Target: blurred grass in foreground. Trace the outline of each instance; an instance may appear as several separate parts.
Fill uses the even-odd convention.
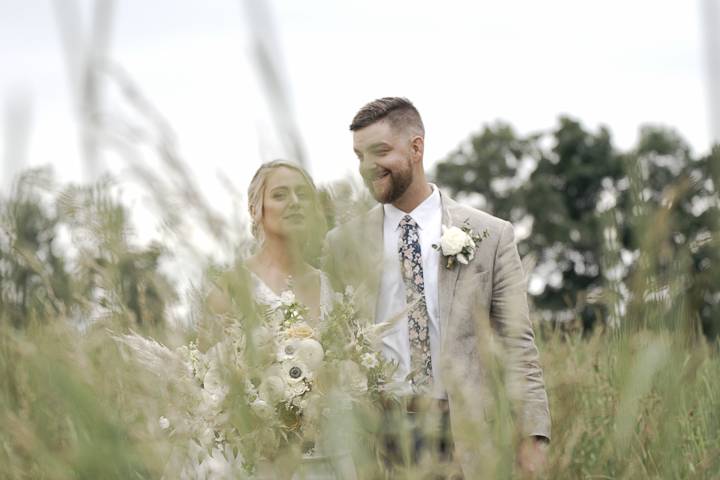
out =
[[[554,336],[540,344],[554,424],[548,478],[718,478],[720,464],[720,358],[701,345],[689,350],[674,341],[672,334],[646,331],[621,339],[599,334],[589,340]],[[135,363],[122,357],[104,329],[94,329],[82,336],[69,325],[58,322],[51,326],[20,331],[3,326],[0,334],[0,479],[139,478],[160,478],[175,441],[159,428],[158,417],[168,415],[169,395],[149,372],[135,368]],[[500,450],[493,463],[486,466],[492,478],[510,477],[513,459],[510,450]],[[498,422],[501,428],[491,430],[496,446],[504,445],[513,432],[508,423]],[[374,469],[374,465],[361,465],[365,471]]]
[[[4,216],[3,282],[4,302],[0,317],[0,479],[34,479],[161,478],[173,451],[186,439],[163,430],[158,421],[161,416],[181,418],[186,411],[168,412],[169,408],[183,409],[170,378],[159,378],[121,350],[107,331],[124,332],[137,327],[168,345],[181,345],[198,333],[169,327],[160,320],[147,325],[136,297],[154,277],[152,263],[130,275],[118,271],[119,260],[137,251],[121,226],[122,207],[111,202],[101,188],[68,189],[61,196],[60,220],[74,204],[71,219],[85,218],[79,225],[85,243],[74,244],[85,253],[61,268],[51,255],[52,245],[33,250],[20,241],[13,215]],[[637,295],[629,307],[620,329],[597,331],[589,338],[539,327],[541,355],[554,425],[547,478],[718,478],[720,472],[720,362],[716,346],[687,331],[683,317],[694,313],[682,307],[682,281],[660,302]],[[488,478],[510,478],[513,474],[515,434],[501,388],[502,371],[498,368],[495,421],[489,429],[454,433],[477,439],[480,453],[481,468]],[[207,283],[224,284],[240,303],[247,302],[243,275],[235,275],[232,269],[209,265]],[[197,325],[213,327],[214,298],[198,295],[192,311]],[[363,411],[353,421],[346,418],[336,428],[362,427],[371,430],[383,420],[376,413]],[[364,478],[375,478],[382,473],[372,456],[358,450],[356,458]],[[640,276],[632,287],[643,289],[658,278],[650,260],[634,273]],[[678,258],[673,271],[663,270],[664,278],[679,279],[686,274],[687,263]],[[662,229],[661,210],[646,209],[644,223]],[[175,301],[173,289],[157,289],[161,306]],[[87,283],[89,251],[106,260],[90,262],[96,281]],[[61,285],[65,302],[59,302],[52,275],[68,281]],[[70,192],[87,192],[86,202],[69,202]],[[22,324],[17,308],[26,308],[28,323]],[[406,478],[417,478],[421,471],[409,471]],[[644,250],[643,257],[653,259],[653,250]],[[93,322],[82,322],[83,316],[92,316]],[[12,300],[17,309],[5,308]]]

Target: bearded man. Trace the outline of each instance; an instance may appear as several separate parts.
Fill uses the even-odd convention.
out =
[[[368,103],[357,112],[350,126],[353,136],[353,147],[364,182],[379,204],[363,215],[331,231],[327,236],[324,266],[339,289],[349,285],[365,290],[364,311],[379,323],[400,319],[383,339],[383,353],[396,364],[395,391],[402,399],[404,413],[416,427],[410,434],[410,455],[399,454],[399,433],[385,432],[386,459],[392,464],[407,462],[417,465],[427,455],[459,467],[467,478],[479,478],[493,461],[490,427],[504,397],[511,404],[518,434],[517,463],[523,472],[537,471],[543,465],[550,436],[550,420],[547,397],[527,305],[526,280],[514,240],[513,226],[508,222],[454,201],[427,180],[423,164],[425,132],[420,114],[408,99],[388,96]],[[440,414],[434,435],[422,428],[429,411]],[[501,364],[505,379],[500,393],[493,365]]]

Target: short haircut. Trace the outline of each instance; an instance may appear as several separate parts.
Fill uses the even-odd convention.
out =
[[[384,97],[368,103],[359,110],[353,119],[349,129],[355,131],[366,127],[382,120],[387,120],[393,128],[399,129],[404,128],[409,128],[415,133],[424,137],[424,126],[422,120],[418,111],[412,103],[407,99],[403,97]]]

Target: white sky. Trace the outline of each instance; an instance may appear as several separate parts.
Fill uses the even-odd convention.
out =
[[[347,126],[358,107],[379,96],[402,95],[413,100],[426,122],[426,166],[431,166],[485,123],[503,118],[523,133],[553,127],[559,114],[571,114],[593,129],[601,123],[609,126],[619,147],[633,145],[639,125],[649,122],[675,126],[699,153],[708,151],[709,124],[699,2],[684,0],[583,1],[567,0],[442,1],[406,0],[273,0],[271,4],[286,81],[313,175],[320,182],[337,179],[356,170]],[[286,155],[277,139],[249,53],[249,28],[241,1],[121,0],[117,2],[110,55],[124,67],[177,131],[182,152],[211,201],[220,207],[228,202],[215,179],[223,171],[242,192],[259,162]],[[62,180],[80,180],[83,176],[79,153],[77,128],[51,0],[0,1],[0,94],[7,110],[18,104],[30,106],[31,137],[24,165],[52,164]],[[8,139],[17,140],[13,129],[18,120],[4,114],[0,153],[7,149]],[[5,160],[0,185],[6,186],[18,162]],[[123,172],[123,166],[116,160],[108,159],[110,171]],[[87,18],[90,1],[77,2]]]
[[[358,107],[377,96],[405,95],[415,102],[427,122],[429,164],[440,158],[480,126],[496,119],[506,119],[523,132],[551,127],[560,113],[575,115],[592,127],[601,122],[609,125],[621,147],[633,144],[639,123],[658,122],[676,126],[698,151],[708,149],[708,122],[698,2],[685,0],[583,1],[564,0],[444,1],[386,1],[274,0],[272,4],[288,84],[313,172],[321,181],[336,178],[354,165],[347,125]],[[125,67],[178,131],[183,152],[193,164],[230,169],[241,162],[251,169],[261,158],[281,154],[272,133],[258,131],[268,128],[260,90],[248,56],[248,29],[240,1],[128,0],[117,2],[111,55]],[[0,1],[0,89],[6,103],[21,94],[32,101],[32,144],[29,161],[33,164],[52,162],[70,172],[79,169],[67,81],[51,2],[47,0]],[[80,3],[88,14],[87,1]]]

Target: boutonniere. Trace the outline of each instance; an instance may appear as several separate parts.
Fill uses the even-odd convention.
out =
[[[481,241],[489,236],[487,228],[480,235],[470,227],[468,220],[466,220],[462,227],[452,226],[449,228],[442,224],[442,233],[439,244],[433,244],[432,247],[440,251],[447,259],[446,268],[451,269],[457,261],[462,264],[468,264],[474,257],[476,249]]]

